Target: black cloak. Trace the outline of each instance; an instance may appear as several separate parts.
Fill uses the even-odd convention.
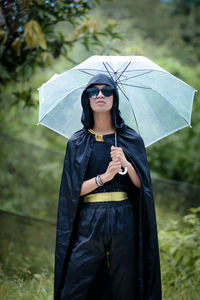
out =
[[[107,84],[112,86],[115,90],[115,95],[112,112],[112,119],[117,132],[117,146],[122,148],[128,160],[134,167],[141,181],[141,188],[136,188],[133,183],[133,190],[129,195],[129,199],[134,202],[134,206],[136,211],[138,264],[137,275],[138,279],[137,290],[137,299],[132,300],[162,300],[161,283],[159,254],[156,219],[151,180],[146,155],[145,147],[142,138],[132,129],[126,125],[121,117],[118,107],[119,103],[119,98],[116,86],[113,80],[106,75],[98,74],[91,79],[86,88],[93,84]],[[54,300],[61,300],[61,291],[68,262],[75,239],[81,201],[80,192],[85,173],[94,143],[96,137],[86,129],[92,128],[93,120],[89,105],[89,100],[84,89],[81,99],[83,108],[82,121],[84,127],[78,131],[68,140],[66,151],[60,188],[57,219],[56,245],[55,254],[54,291]],[[88,295],[88,300],[113,300],[112,295],[107,263],[105,258],[96,275]],[[104,136],[105,142],[111,146],[115,144],[112,135]]]

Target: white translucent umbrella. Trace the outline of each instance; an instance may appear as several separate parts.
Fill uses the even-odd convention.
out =
[[[142,137],[146,147],[178,130],[190,125],[194,95],[196,90],[186,83],[171,74],[147,58],[142,56],[92,56],[75,67],[59,75],[56,74],[39,88],[39,123],[68,138],[76,131],[82,128],[81,117],[82,112],[81,101],[81,94],[90,79],[96,74],[101,73],[108,75],[115,81],[118,87],[119,95],[119,107],[126,124],[137,131]]]

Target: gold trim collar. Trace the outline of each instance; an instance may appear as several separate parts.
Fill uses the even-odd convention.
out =
[[[95,140],[98,141],[102,141],[103,142],[104,141],[103,136],[103,135],[98,133],[91,129],[88,129],[89,132],[95,135]]]

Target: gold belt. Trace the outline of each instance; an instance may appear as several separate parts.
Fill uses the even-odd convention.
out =
[[[128,199],[128,194],[125,192],[106,192],[104,193],[97,193],[86,195],[84,198],[84,203],[91,202],[100,202],[117,201],[121,201],[127,199]]]

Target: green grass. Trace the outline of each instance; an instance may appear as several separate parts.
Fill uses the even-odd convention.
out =
[[[28,279],[23,279],[19,277],[14,275],[11,277],[6,276],[5,274],[1,272],[0,285],[0,299],[3,300],[14,300],[18,299],[23,300],[52,300],[53,298],[53,273],[50,273],[46,271],[43,271],[39,274],[34,274],[32,278]]]
[[[179,212],[167,210],[167,208],[157,207],[157,214],[160,253],[161,267],[162,280],[163,300],[200,300],[200,240],[199,238],[200,234],[200,208],[191,208],[186,216],[182,216]]]
[[[161,264],[163,300],[200,300],[200,289],[199,285],[200,279],[200,208],[191,209],[186,216],[182,216],[179,212],[167,210],[159,205],[157,208],[157,217],[159,233],[159,241]],[[53,266],[54,260],[53,249],[48,251],[40,246],[39,250],[35,249],[33,253],[28,251],[29,249],[28,245],[21,245],[22,248],[27,247],[25,251],[26,255],[22,255],[22,249],[16,248],[15,254],[12,247],[8,252],[6,260],[2,261],[0,272],[0,299],[3,300],[48,300],[53,299]]]

